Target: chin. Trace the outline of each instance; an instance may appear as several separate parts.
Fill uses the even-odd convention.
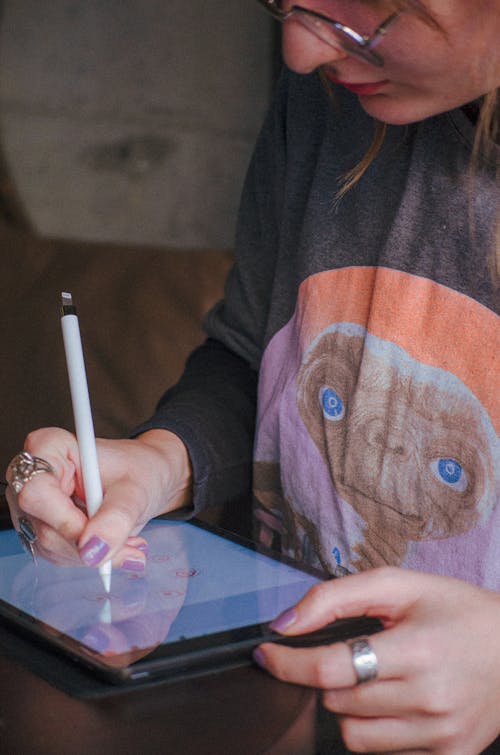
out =
[[[372,96],[359,96],[358,99],[362,108],[371,116],[378,120],[391,125],[405,125],[421,118],[414,118],[402,104],[384,95],[374,95]]]
[[[447,108],[434,108],[428,104],[414,102],[381,94],[370,96],[358,96],[361,107],[371,116],[376,119],[389,125],[406,125],[419,122],[445,111]]]

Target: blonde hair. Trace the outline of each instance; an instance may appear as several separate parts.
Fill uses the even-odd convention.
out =
[[[500,142],[500,87],[488,93],[482,99],[477,121],[470,168],[472,177],[482,161],[494,159],[496,147]],[[340,179],[340,185],[335,198],[336,202],[340,201],[345,194],[350,191],[361,178],[374,160],[382,147],[387,129],[387,124],[375,120],[375,129],[372,142],[368,150],[355,166],[344,174]],[[372,0],[375,4],[387,6],[394,10],[410,9],[426,23],[435,28],[441,30],[436,21],[418,0]],[[493,232],[493,245],[490,262],[490,270],[493,281],[498,287],[500,283],[500,213],[497,214],[496,227]],[[321,70],[319,75],[331,93],[331,86]],[[500,165],[497,160],[497,178],[500,179]]]
[[[473,172],[482,160],[494,159],[496,147],[500,142],[500,87],[484,96],[477,123],[471,163],[471,168]],[[492,250],[490,258],[490,274],[496,286],[500,288],[500,211],[496,218],[496,225],[493,231]],[[500,165],[497,159],[496,170],[496,178],[500,181]]]

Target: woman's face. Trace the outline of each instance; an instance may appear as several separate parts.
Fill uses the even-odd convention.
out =
[[[321,66],[329,80],[345,85],[357,94],[362,107],[375,118],[393,124],[411,123],[454,108],[471,101],[500,85],[500,0],[429,0],[424,4],[439,26],[439,30],[425,23],[414,11],[405,10],[376,49],[384,60],[384,66],[379,68],[341,50],[335,51],[291,18],[283,26],[283,52],[285,61],[290,68],[299,73],[308,73]],[[300,4],[335,19],[361,33],[370,35],[391,12],[383,3],[366,0],[301,0]],[[297,3],[287,0],[282,5],[287,9]]]

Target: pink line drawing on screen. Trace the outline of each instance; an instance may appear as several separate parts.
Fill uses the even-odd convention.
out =
[[[198,569],[193,568],[189,568],[191,569],[179,569],[175,572],[177,577],[184,578],[189,578],[197,575],[200,573]]]

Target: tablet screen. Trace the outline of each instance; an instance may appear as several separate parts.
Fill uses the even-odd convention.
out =
[[[311,586],[320,581],[319,577],[308,573],[191,523],[153,520],[142,531],[149,545],[146,573],[141,575],[119,569],[113,570],[110,594],[106,594],[97,570],[76,566],[57,566],[37,556],[35,564],[23,551],[14,530],[0,531],[0,599],[59,633],[70,637],[104,657],[132,655],[134,660],[152,648],[251,625],[266,623],[299,600]]]

